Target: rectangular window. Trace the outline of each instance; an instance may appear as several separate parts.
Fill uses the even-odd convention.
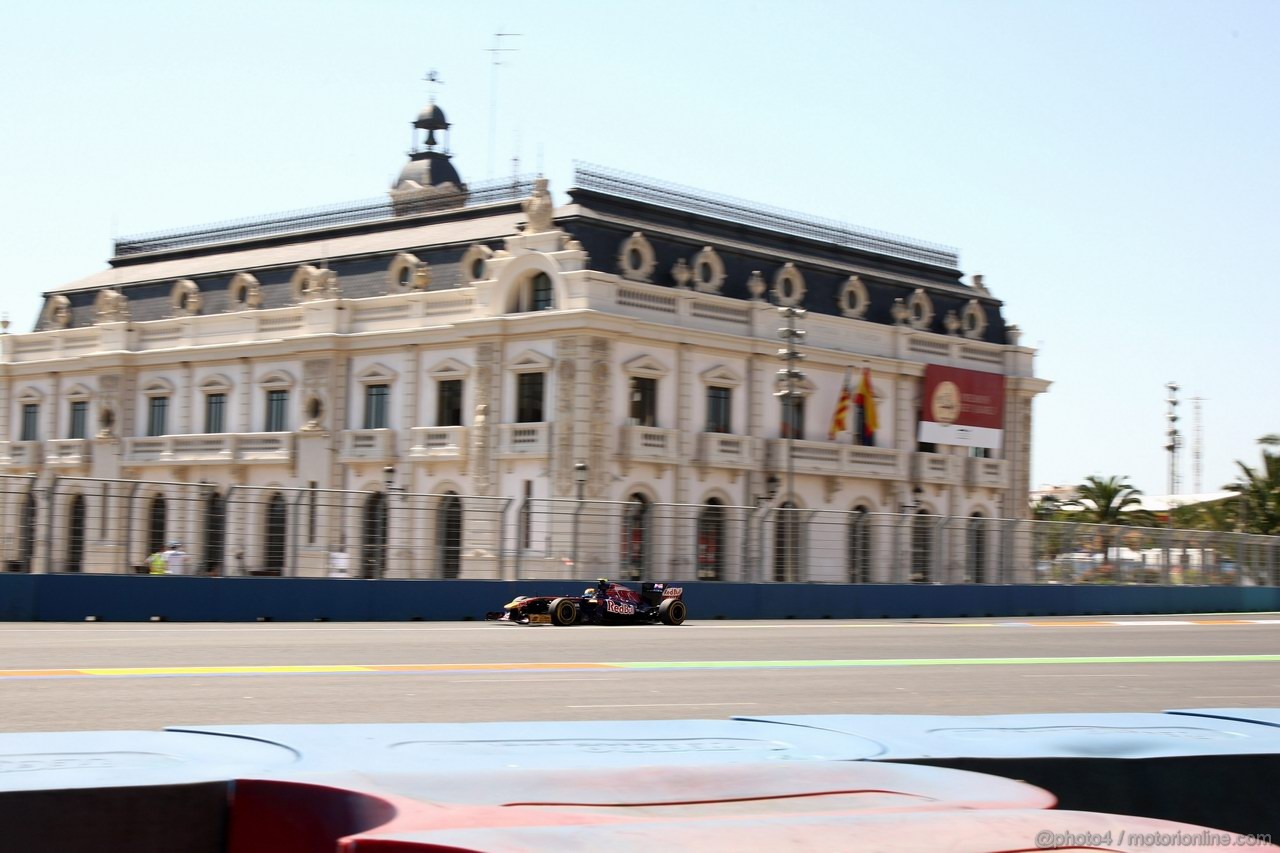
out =
[[[731,388],[711,386],[707,390],[707,420],[706,431],[713,433],[731,433]]]
[[[441,380],[437,386],[437,426],[460,426],[463,422],[462,418],[463,380]]]
[[[782,397],[782,438],[803,439],[805,434],[805,413],[804,398],[800,395],[789,397]]]
[[[225,433],[226,394],[222,393],[211,393],[206,395],[205,418],[205,433],[212,434]]]
[[[366,385],[364,429],[386,429],[388,424],[389,385],[384,384]]]
[[[656,379],[647,377],[632,377],[631,382],[630,418],[632,424],[639,426],[655,427],[657,423],[656,412],[656,394],[657,388]]]
[[[88,405],[86,400],[75,400],[70,403],[69,434],[68,439],[85,439],[87,435],[87,413]]]
[[[287,413],[288,391],[282,389],[268,390],[265,428],[265,432],[283,432],[287,430]]]
[[[167,419],[168,397],[162,396],[149,397],[148,407],[147,436],[151,437],[164,436],[167,432]]]
[[[21,441],[39,441],[39,404],[29,403],[22,406]]]
[[[539,423],[544,421],[543,401],[544,393],[545,374],[538,372],[517,374],[517,409],[516,422],[525,423]]]

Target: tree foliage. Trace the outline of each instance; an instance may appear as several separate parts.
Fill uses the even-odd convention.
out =
[[[1100,524],[1144,524],[1146,513],[1138,509],[1142,492],[1129,483],[1127,476],[1089,476],[1077,488],[1077,497],[1063,505],[1079,507],[1078,520]]]
[[[1239,473],[1235,482],[1224,487],[1239,494],[1239,498],[1232,500],[1236,505],[1236,522],[1239,529],[1245,532],[1280,536],[1280,453],[1269,448],[1280,447],[1280,435],[1270,434],[1257,440],[1262,449],[1262,462],[1256,468],[1237,460]]]

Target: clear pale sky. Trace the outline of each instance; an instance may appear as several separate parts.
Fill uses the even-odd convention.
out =
[[[1166,492],[1165,382],[1182,385],[1182,492],[1193,490],[1191,396],[1203,397],[1203,489],[1214,490],[1235,477],[1234,459],[1258,462],[1257,437],[1280,429],[1277,385],[1280,209],[1280,2],[801,2],[285,2],[11,2],[0,15],[0,304],[19,332],[32,329],[44,291],[102,268],[116,236],[379,196],[404,162],[411,121],[429,97],[424,72],[439,68],[456,164],[466,181],[510,174],[515,154],[523,171],[544,171],[562,195],[575,159],[956,247],[965,273],[980,273],[1038,355],[1037,373],[1055,384],[1036,404],[1033,484],[1079,482],[1086,474],[1125,475],[1150,495]],[[488,52],[499,30],[515,33],[496,75]]]

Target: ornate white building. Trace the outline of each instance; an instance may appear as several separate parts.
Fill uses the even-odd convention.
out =
[[[954,252],[916,241],[858,230],[591,167],[578,167],[568,204],[554,209],[544,179],[467,187],[436,140],[449,124],[433,103],[413,123],[422,137],[387,200],[119,240],[107,269],[49,292],[36,330],[0,337],[0,468],[5,476],[3,549],[11,571],[129,571],[160,543],[181,538],[204,568],[229,572],[323,574],[331,550],[347,545],[366,574],[483,577],[512,574],[511,549],[563,560],[565,525],[531,517],[529,506],[611,500],[639,515],[663,504],[743,509],[743,525],[760,506],[995,519],[1024,516],[1028,496],[1032,398],[1048,385],[1033,376],[1033,356],[978,276],[965,283]],[[1003,384],[999,450],[920,443],[921,399],[930,365],[996,374]],[[879,421],[873,444],[857,444],[849,431],[828,441],[828,428],[850,370],[855,384],[868,368]],[[802,373],[782,396],[778,306],[805,307]],[[845,563],[812,559],[761,575],[781,579],[847,580]],[[695,557],[701,575],[744,579],[743,554],[717,540],[717,553]],[[387,490],[417,497],[400,534],[387,519]],[[654,577],[693,574],[688,560],[642,555]],[[462,506],[483,499],[501,506],[476,525]],[[365,492],[358,512],[329,510],[351,492]],[[782,429],[787,400],[795,401],[795,433]],[[887,581],[891,569],[871,566],[860,578]],[[648,549],[694,547],[675,536]],[[247,501],[235,521],[228,499]],[[414,546],[430,528],[431,550]]]

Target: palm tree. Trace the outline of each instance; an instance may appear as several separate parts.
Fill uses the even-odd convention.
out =
[[[1090,476],[1076,489],[1078,497],[1063,504],[1079,508],[1077,516],[1082,522],[1091,522],[1098,525],[1142,524],[1149,521],[1150,513],[1139,509],[1141,491],[1128,482],[1127,476]],[[1115,578],[1115,568],[1109,564],[1108,555],[1114,545],[1117,549],[1117,560],[1119,556],[1117,536],[1120,532],[1109,527],[1097,530],[1096,547],[1103,561],[1093,579],[1102,582],[1112,582]]]
[[[1139,498],[1143,493],[1128,482],[1127,476],[1111,476],[1104,478],[1097,476],[1085,477],[1085,482],[1077,487],[1077,497],[1063,504],[1080,508],[1080,520],[1100,524],[1136,523],[1140,521]]]
[[[1237,460],[1240,473],[1236,481],[1224,487],[1238,493],[1237,522],[1239,529],[1245,532],[1272,535],[1280,534],[1280,453],[1272,452],[1267,448],[1280,446],[1280,435],[1270,434],[1257,440],[1262,447],[1262,464],[1255,468]]]

